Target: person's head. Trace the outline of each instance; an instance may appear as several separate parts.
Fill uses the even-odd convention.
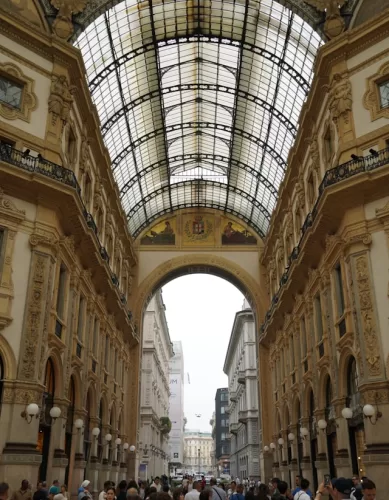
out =
[[[106,493],[106,500],[114,500],[116,495],[115,489],[111,486],[107,488]]]
[[[62,486],[61,484],[61,493],[66,493],[67,491],[67,487],[64,483]]]
[[[184,496],[181,488],[178,487],[173,490],[173,500],[183,500]],[[159,498],[156,500],[164,500]],[[167,499],[165,500],[169,500],[171,499]]]
[[[217,481],[213,476],[210,480],[210,484],[211,486],[215,486],[217,483]]]
[[[169,493],[169,491],[170,489],[168,484],[165,484],[162,489],[163,492],[165,493]]]
[[[130,480],[127,485],[127,490],[132,489],[130,488],[135,488],[138,492],[138,483],[134,480]]]
[[[193,484],[193,489],[199,491],[197,492],[201,492],[201,487],[202,489],[201,482],[199,481],[194,481]]]
[[[225,490],[225,486],[223,482],[222,484],[221,481],[218,485],[221,489]]]
[[[307,479],[303,478],[301,478],[300,482],[300,486],[303,491],[306,491],[309,487],[310,483]]]
[[[53,481],[53,486],[55,486],[59,487],[59,480],[57,479]]]
[[[337,478],[333,485],[333,492],[332,496],[334,500],[338,500],[349,499],[350,497],[351,491],[354,486],[353,482],[351,479],[347,479],[343,477],[339,477],[341,478]]]
[[[81,485],[81,486],[84,490],[89,491],[90,483],[90,481],[88,480],[84,480],[82,484]]]
[[[24,479],[23,481],[22,479],[21,486],[21,490],[25,491],[26,490],[28,489],[29,484],[28,480]]]
[[[57,493],[59,494],[54,495],[53,500],[65,500],[66,497],[61,493]]]
[[[280,479],[275,477],[275,478],[272,479],[270,483],[271,489],[272,489],[272,493],[276,490],[278,489],[278,485],[280,481]]]
[[[37,485],[37,490],[41,490],[42,488],[42,482],[38,482]]]
[[[149,500],[157,500],[157,491],[153,492],[149,495]]]
[[[160,477],[156,476],[154,480],[155,484],[159,485],[160,483]]]
[[[127,481],[125,480],[121,480],[118,486],[118,487],[120,491],[125,491],[127,488]]]
[[[127,491],[127,495],[126,493],[127,498],[132,498],[132,499],[138,496],[138,489],[133,487],[130,487]]]
[[[295,480],[295,484],[297,487],[300,486],[301,477],[300,475],[296,475]]]
[[[164,492],[161,492],[157,493],[157,500],[171,500],[171,498],[169,494],[170,493]]]
[[[268,494],[269,494],[269,490],[268,486],[264,483],[261,483],[258,488],[258,496],[259,500],[267,500]]]
[[[234,481],[232,481],[230,487],[232,491],[235,491],[236,489],[236,482]]]
[[[151,487],[149,488],[149,492],[150,496],[152,494],[157,493],[157,489],[155,487]]]
[[[199,500],[211,500],[213,495],[213,492],[211,488],[206,488],[202,491],[201,492],[199,498]]]
[[[238,494],[242,494],[244,490],[244,488],[242,484],[238,484],[240,485],[237,485],[236,490]]]
[[[288,488],[288,484],[284,481],[280,481],[278,484],[278,490],[280,494],[285,496]]]
[[[42,487],[43,489],[47,489],[47,482],[45,481],[42,482]]]
[[[366,479],[362,482],[362,486],[363,496],[364,500],[375,500],[376,496],[376,486],[374,482],[368,479]]]
[[[3,482],[1,483],[0,484],[0,499],[2,500],[6,500],[8,499],[9,491],[9,487],[8,483]]]
[[[356,486],[360,484],[360,479],[358,475],[353,475],[352,480],[352,481],[355,487]]]

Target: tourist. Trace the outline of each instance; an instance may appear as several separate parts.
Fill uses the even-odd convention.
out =
[[[98,500],[105,500],[106,498],[106,493],[108,489],[109,488],[113,486],[113,482],[109,480],[104,482],[103,490],[101,491],[99,495]]]
[[[308,480],[304,478],[300,478],[300,484],[299,488],[300,488],[295,494],[293,498],[295,499],[293,500],[311,500],[311,497],[308,492],[309,490],[309,484],[310,484]]]
[[[232,481],[230,485],[230,487],[227,492],[227,495],[229,499],[230,499],[233,494],[234,494],[236,490],[236,486],[237,486],[235,481]]]
[[[92,499],[92,496],[89,490],[91,484],[89,480],[84,480],[82,484],[81,483],[81,488],[83,488],[83,489],[78,495],[78,500],[85,500],[85,498],[89,498]]]
[[[173,500],[183,500],[185,499],[185,495],[183,493],[182,489],[178,487],[173,490]]]
[[[49,497],[51,498],[55,498],[53,497],[61,492],[59,482],[59,480],[55,479],[57,480],[54,480],[49,490]]]
[[[213,492],[211,488],[207,488],[203,490],[202,490],[199,497],[199,500],[213,500]]]
[[[157,492],[160,492],[162,487],[161,484],[159,476],[155,477],[153,482],[150,486],[155,488]]]
[[[106,500],[115,500],[116,492],[114,487],[111,486],[107,488],[106,495]]]
[[[193,489],[186,494],[185,496],[185,500],[199,500],[199,498],[201,490],[201,483],[198,481],[194,481],[193,485]]]
[[[376,496],[376,486],[374,482],[368,479],[365,479],[362,483],[363,500],[375,500]]]
[[[245,485],[241,484],[236,486],[236,491],[231,497],[232,500],[245,500],[245,497],[243,493],[244,491],[244,486]]]
[[[278,485],[280,481],[280,479],[275,477],[270,481],[269,486],[271,498],[273,500],[279,500],[280,494],[278,489]]]
[[[350,499],[351,497],[352,490],[354,486],[352,480],[341,477],[333,481],[333,483],[326,486],[322,482],[319,486],[318,490],[316,494],[315,500],[322,500],[323,494],[329,494],[333,500],[341,500]],[[302,498],[301,500],[306,500]]]
[[[32,493],[30,488],[29,490],[29,484],[27,480],[23,480],[21,483],[21,487],[12,494],[11,500],[32,500]]]
[[[261,483],[258,488],[258,500],[270,500],[271,498],[270,491],[269,493],[269,488],[265,483]]]
[[[361,481],[358,475],[354,475],[352,478],[352,481],[354,485],[352,492],[353,497],[357,500],[361,500],[363,495]]]
[[[288,484],[284,481],[279,481],[278,486],[278,490],[280,494],[279,499],[280,500],[287,500],[288,496],[287,497],[288,488]]]
[[[117,500],[126,500],[127,496],[127,482],[126,480],[122,480],[118,485],[118,489]],[[138,495],[138,490],[137,493]]]
[[[227,500],[227,496],[225,491],[221,488],[217,486],[217,482],[215,478],[211,478],[210,483],[212,494],[212,500]]]
[[[3,482],[1,483],[0,484],[0,500],[8,500],[9,490],[9,486],[7,483]]]

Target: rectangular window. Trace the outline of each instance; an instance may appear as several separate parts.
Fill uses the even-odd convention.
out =
[[[106,335],[105,342],[105,351],[104,366],[106,370],[108,369],[109,351],[109,337],[110,336]]]
[[[77,331],[77,335],[79,340],[82,340],[83,336],[83,331],[85,312],[85,298],[81,295],[80,294],[79,305],[78,318]]]
[[[322,339],[323,335],[323,324],[322,317],[321,300],[320,295],[315,296],[314,305],[315,312],[316,328],[317,340],[319,343]]]
[[[223,405],[220,410],[221,415],[222,414],[225,414],[225,408]]]
[[[0,74],[0,101],[5,104],[11,107],[15,108],[20,109],[21,107],[23,92],[24,85],[3,75]]]
[[[60,267],[58,283],[58,287],[56,307],[56,311],[59,318],[63,319],[65,301],[65,297],[67,277],[67,270],[64,264],[61,262]]]
[[[117,370],[117,363],[118,365],[117,358],[117,352],[115,348],[113,351],[113,363],[114,379],[116,382]]]
[[[307,345],[306,330],[306,326],[305,317],[302,317],[300,324],[301,338],[302,359],[304,359],[306,357],[307,353]]]
[[[290,347],[291,365],[292,371],[294,370],[295,364],[295,359],[294,342],[294,338],[293,333],[290,337]]]
[[[385,108],[389,107],[389,80],[385,80],[387,81],[383,82],[379,85],[380,99],[381,108]]]
[[[338,317],[340,317],[343,315],[345,307],[344,300],[343,284],[342,271],[340,263],[335,267],[334,271],[335,283],[335,291],[337,307]]]

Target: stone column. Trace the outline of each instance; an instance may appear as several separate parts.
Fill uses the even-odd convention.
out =
[[[310,444],[310,434],[302,440],[303,446],[303,454],[301,464],[301,468],[303,476],[310,481],[310,485],[313,485],[313,477],[311,461]],[[310,423],[309,418],[306,417],[301,419],[301,427],[310,428]]]
[[[278,443],[278,439],[276,443],[279,448],[280,463],[280,467],[281,479],[285,481],[289,484],[289,478],[288,455],[288,450],[287,431],[283,430],[280,432],[281,436],[284,441],[284,443],[282,447],[282,449]]]
[[[317,458],[315,464],[318,474],[318,483],[319,485],[324,478],[324,474],[329,474],[329,466],[327,458],[327,437],[326,430],[320,430],[317,426],[317,433],[316,435],[318,447],[318,451]],[[315,413],[316,425],[319,420],[325,420],[325,410],[316,410]]]
[[[102,467],[99,461],[98,452],[98,439],[90,433],[91,439],[90,449],[89,453],[89,457],[84,457],[86,461],[86,478],[91,481],[92,487],[92,492],[94,496],[101,490],[100,486],[101,482],[104,483],[104,479],[102,480],[100,472]],[[90,432],[95,427],[99,427],[100,421],[97,417],[93,418],[90,418]],[[104,437],[104,431],[102,431],[102,440]]]
[[[351,463],[349,452],[349,429],[347,420],[342,417],[341,412],[345,405],[345,401],[342,397],[341,399],[334,401],[336,415],[337,435],[337,450],[335,455],[334,462],[337,472],[337,477],[351,477],[352,472]]]
[[[49,482],[57,478],[62,485],[65,480],[65,476],[66,468],[68,464],[68,460],[64,450],[66,424],[67,416],[67,410],[68,406],[67,403],[59,399],[54,399],[54,406],[57,406],[61,408],[61,416],[54,422],[52,422],[52,427],[50,449],[52,458],[51,467],[49,462],[48,475],[47,475]]]
[[[90,430],[84,429],[78,432],[75,429],[72,439],[72,450],[70,464],[71,471],[70,472],[71,481],[68,489],[72,499],[76,498],[78,490],[84,478],[85,470],[87,462],[84,453],[84,443],[85,435],[83,434]],[[74,420],[81,418],[85,423],[86,412],[81,410],[76,410],[74,414]]]
[[[33,233],[30,237],[31,255],[30,268],[23,324],[20,343],[20,354],[16,380],[6,382],[4,388],[1,421],[1,430],[6,433],[6,441],[0,460],[0,476],[11,485],[12,489],[19,487],[21,477],[35,479],[38,475],[38,471],[41,461],[41,457],[37,447],[39,424],[39,418],[27,419],[23,416],[28,404],[35,403],[40,406],[42,401],[43,388],[41,384],[46,356],[48,326],[50,315],[51,295],[53,284],[55,258],[58,248],[58,241],[54,235],[43,230],[38,233]]]

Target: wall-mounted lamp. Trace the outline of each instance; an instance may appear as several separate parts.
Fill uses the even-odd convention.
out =
[[[96,427],[95,426],[92,430],[92,435],[95,439],[96,441],[97,439],[100,434],[100,428]]]
[[[371,404],[365,404],[363,408],[363,413],[365,418],[368,418],[370,422],[374,425],[376,424],[378,420],[382,417],[382,412],[380,411],[379,410],[377,405],[375,409]]]
[[[121,438],[120,439],[119,437],[115,439],[115,444],[116,446],[120,446],[122,441]]]
[[[108,432],[105,436],[105,441],[106,441],[105,445],[109,445],[112,440],[112,435],[109,433]]]
[[[38,405],[34,403],[29,403],[31,404],[27,405],[25,410],[21,413],[21,417],[25,419],[29,425],[31,423],[34,417],[38,418],[40,411],[39,407]]]
[[[320,419],[319,421],[318,419],[317,425],[318,429],[324,432],[327,427],[327,425],[328,425],[326,420],[322,419]]]
[[[309,431],[306,427],[302,427],[300,430],[300,435],[303,440],[305,440],[309,434]]]
[[[289,433],[288,436],[288,441],[290,441],[292,443],[295,439],[295,435],[293,433]]]
[[[127,451],[129,447],[129,443],[125,442],[123,445],[123,450],[126,451]]]
[[[275,443],[271,442],[270,445],[271,450],[273,451],[277,448],[276,447]]]
[[[353,416],[353,412],[351,408],[347,407],[346,407],[342,409],[341,413],[343,418],[347,420],[351,419]]]
[[[279,449],[282,450],[284,444],[284,440],[282,437],[278,439],[278,441]]]
[[[82,429],[82,436],[84,433],[84,423],[82,419],[76,419],[73,425],[77,432],[73,433],[73,435],[75,435],[79,434]],[[65,429],[65,426],[64,427]]]
[[[131,445],[129,448],[130,452],[133,453],[135,452],[136,448],[134,445]]]
[[[265,446],[264,445],[263,450],[265,453],[269,452],[269,446]]]

